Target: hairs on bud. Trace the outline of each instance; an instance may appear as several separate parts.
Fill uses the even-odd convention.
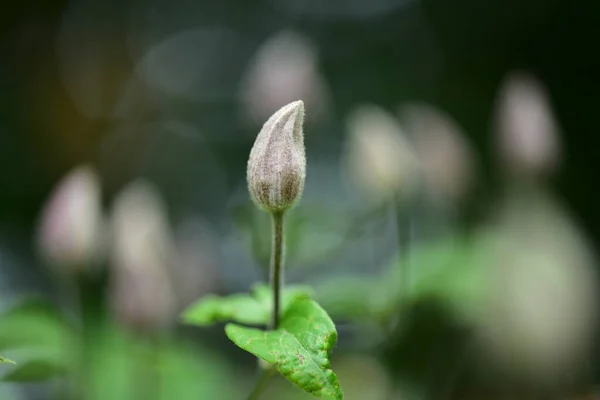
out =
[[[273,213],[281,213],[291,208],[300,198],[304,189],[306,174],[306,161],[303,132],[304,112],[304,102],[298,100],[283,107],[270,117],[261,129],[251,150],[247,168],[247,177],[249,192],[254,203],[260,208]]]

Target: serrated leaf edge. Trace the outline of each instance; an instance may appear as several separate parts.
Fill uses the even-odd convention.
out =
[[[329,357],[337,341],[337,335],[335,331],[331,334],[327,334],[323,341],[324,345],[322,348],[308,348],[292,333],[283,327],[275,331],[266,331],[254,328],[247,327],[233,323],[228,323],[225,328],[226,334],[237,346],[267,362],[274,365],[280,373],[296,386],[307,392],[312,394],[317,397],[324,395],[328,398],[332,398],[338,400],[343,399],[343,394],[337,376],[331,367],[331,363]],[[259,355],[248,349],[253,339],[246,343],[242,344],[234,338],[242,331],[251,332],[262,335],[263,340],[268,344],[270,334],[280,334],[279,340],[281,347],[286,347],[282,341],[286,337],[293,339],[295,343],[294,347],[300,348],[309,356],[309,360],[316,366],[316,369],[324,374],[324,381],[331,386],[324,386],[313,388],[308,385],[302,386],[298,384],[301,379],[293,380],[293,375],[296,371],[295,367],[287,368],[286,364],[291,364],[289,359],[282,362],[279,351],[269,350],[270,358]],[[307,357],[299,353],[295,355],[303,360]],[[322,363],[316,362],[315,357],[323,361]],[[308,299],[320,308],[319,304],[312,300]]]

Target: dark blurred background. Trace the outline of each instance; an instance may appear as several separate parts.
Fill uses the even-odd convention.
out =
[[[268,216],[254,210],[247,194],[245,176],[249,151],[262,124],[281,106],[301,98],[306,106],[307,187],[301,204],[289,215],[287,281],[312,285],[337,324],[341,337],[333,359],[348,399],[543,398],[583,398],[599,380],[594,317],[597,311],[595,250],[600,243],[599,195],[596,189],[600,138],[597,134],[600,84],[597,46],[600,4],[592,1],[277,0],[208,2],[180,0],[39,1],[3,2],[0,22],[0,308],[9,315],[4,323],[0,316],[0,352],[14,361],[32,356],[34,366],[23,372],[3,364],[7,383],[0,383],[0,397],[8,399],[64,399],[64,381],[76,380],[60,354],[34,353],[19,332],[36,328],[40,314],[70,327],[86,300],[103,305],[128,334],[109,350],[119,354],[136,349],[126,360],[147,357],[148,338],[161,337],[159,345],[175,366],[161,379],[176,388],[139,393],[128,386],[152,380],[152,371],[125,379],[113,393],[90,390],[90,398],[242,399],[251,386],[256,362],[222,336],[222,328],[182,328],[175,316],[195,299],[210,293],[226,294],[246,290],[266,277],[270,243]],[[72,260],[65,206],[49,206],[62,178],[85,165],[57,203],[100,189],[105,232],[88,240],[101,244],[98,257]],[[404,280],[391,288],[356,284],[407,268],[418,269],[421,262],[443,271],[419,287],[419,273],[410,273],[418,294],[406,301],[398,300]],[[68,263],[99,265],[94,284],[70,281]],[[500,237],[505,255],[537,248],[535,257],[504,260],[487,248]],[[303,393],[279,380],[264,398],[295,398]],[[465,254],[485,253],[473,278],[463,267]],[[519,275],[498,278],[488,266],[496,261],[504,271],[513,260]],[[112,386],[104,367],[96,367],[94,387]],[[380,314],[374,315],[375,293],[390,293]],[[157,230],[154,245],[127,240]],[[74,212],[77,222],[68,225],[86,231],[86,219]],[[10,352],[15,340],[27,353]],[[160,294],[165,280],[171,282],[169,294]],[[486,302],[499,284],[500,297]],[[392,151],[406,139],[406,150]],[[194,352],[177,348],[184,341]],[[474,278],[476,288],[462,288]],[[548,338],[545,332],[567,332]]]

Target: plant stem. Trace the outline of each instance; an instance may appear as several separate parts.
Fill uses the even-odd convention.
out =
[[[136,367],[134,371],[138,397],[137,398],[150,400],[151,399],[158,399],[162,398],[162,378],[159,369],[162,353],[162,349],[159,336],[151,333],[145,333],[144,336],[138,338],[139,342],[139,346],[136,350]]]
[[[266,389],[270,380],[274,373],[274,367],[269,367],[271,368],[261,369],[261,374],[254,387],[254,388],[247,398],[247,400],[258,400],[262,394]]]
[[[81,322],[81,338],[79,351],[78,355],[79,359],[75,398],[81,399],[85,399],[89,398],[88,391],[90,387],[91,371],[90,366],[94,361],[95,356],[93,350],[96,343],[98,334],[103,322],[101,289],[98,282],[89,276],[81,275],[75,279],[76,292]]]
[[[271,252],[272,253],[271,262],[271,271],[270,276],[273,293],[273,312],[271,324],[271,329],[278,329],[281,310],[281,291],[283,284],[283,264],[284,242],[283,217],[283,212],[277,212],[272,214],[273,220],[273,240]]]
[[[398,244],[400,255],[402,273],[401,276],[402,281],[400,283],[403,289],[402,297],[407,296],[410,289],[410,281],[412,277],[410,273],[411,263],[410,255],[411,247],[414,243],[414,221],[410,212],[406,212],[407,203],[399,199],[395,199],[393,203],[396,220],[396,224],[398,239]]]
[[[278,328],[280,319],[281,307],[281,292],[283,284],[283,263],[284,245],[283,212],[275,212],[272,216],[273,225],[272,238],[270,274],[271,285],[273,293],[273,313],[270,328],[274,330]],[[274,368],[271,366],[267,368],[261,368],[261,374],[247,400],[258,400],[267,387],[270,380],[274,372]]]

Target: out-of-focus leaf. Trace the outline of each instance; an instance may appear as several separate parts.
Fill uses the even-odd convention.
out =
[[[297,299],[289,307],[283,316],[280,328],[274,331],[267,331],[230,324],[226,326],[227,336],[237,345],[243,349],[274,365],[283,376],[302,389],[318,397],[333,399],[344,399],[336,374],[332,371],[329,356],[337,341],[337,333],[334,323],[324,310],[315,301],[308,299]]]
[[[476,304],[481,293],[482,285],[485,243],[466,240],[446,239],[438,242],[420,246],[413,249],[408,260],[397,258],[393,259],[385,274],[374,278],[351,276],[318,285],[317,290],[320,302],[329,313],[336,318],[358,321],[376,319],[379,323],[389,319],[402,307],[407,307],[422,300],[435,299],[442,301],[459,314],[466,313]]]
[[[470,309],[478,303],[483,285],[486,243],[482,240],[453,239],[455,240],[445,240],[424,246],[416,253],[409,263],[398,265],[396,269],[392,271],[392,276],[399,276],[398,268],[409,267],[409,276],[415,276],[408,286],[407,301],[413,303],[431,298],[441,300],[453,311],[459,314],[468,313]]]
[[[208,296],[191,305],[182,315],[183,321],[189,324],[205,326],[220,322],[233,321],[249,325],[261,325],[266,324],[270,321],[273,304],[271,289],[265,285],[257,285],[253,289],[251,294],[236,294],[225,297],[217,296]],[[310,287],[300,286],[290,286],[285,289],[282,295],[282,308],[284,312],[292,301],[301,298],[307,298],[313,296],[313,292]]]
[[[218,400],[225,400],[241,398],[237,386],[228,384],[233,378],[233,372],[225,361],[206,350],[190,347],[187,343],[155,342],[142,342],[110,327],[103,332],[95,346],[91,362],[92,379],[87,388],[92,398],[96,399],[127,400],[135,398],[147,398],[152,397],[162,400],[187,400],[197,399],[199,395],[203,398]]]
[[[4,381],[16,381],[20,382],[45,380],[53,378],[65,372],[68,366],[70,354],[66,347],[69,342],[70,334],[67,326],[58,313],[48,305],[42,302],[28,301],[19,305],[0,316],[0,349],[11,358],[19,361],[18,365],[4,369],[0,375],[0,379]]]
[[[0,349],[4,349],[21,348],[31,346],[54,348],[62,347],[68,339],[69,334],[68,327],[62,319],[57,311],[41,301],[27,301],[6,312],[0,316]]]
[[[1,356],[0,357],[0,364],[5,363],[12,364],[16,364],[15,362],[9,359],[5,358]]]
[[[381,283],[381,279],[376,277],[345,276],[321,284],[317,284],[316,289],[320,303],[333,318],[356,320],[375,317],[377,306],[373,301],[374,295],[377,293],[378,287]]]
[[[29,382],[49,380],[57,377],[65,372],[65,360],[56,355],[42,354],[41,352],[29,351],[30,355],[28,360],[24,355],[19,360],[19,364],[14,367],[7,369],[0,377],[1,381],[14,382]],[[14,354],[21,354],[17,350]]]
[[[135,353],[135,343],[124,334],[112,329],[106,329],[98,336],[92,352],[90,368],[90,383],[87,388],[91,394],[90,398],[99,399],[126,400],[136,398],[136,378],[144,376],[139,371],[142,367],[137,368],[138,358]]]
[[[230,384],[235,379],[229,365],[215,355],[207,351],[192,351],[184,346],[178,346],[169,348],[160,355],[159,366],[163,383],[161,391],[162,400],[176,399],[181,400],[198,400],[198,392],[205,399],[225,400],[242,398],[237,385]]]

